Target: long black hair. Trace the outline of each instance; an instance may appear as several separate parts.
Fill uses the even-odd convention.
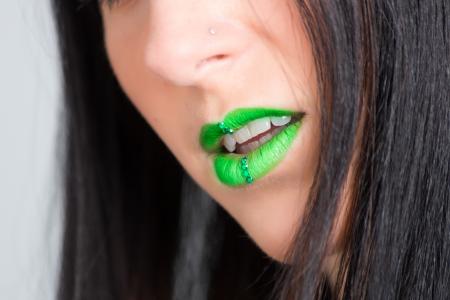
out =
[[[450,295],[450,134],[450,3],[446,1],[412,1],[363,0],[359,1],[315,1],[299,2],[315,51],[322,95],[322,150],[316,179],[307,213],[290,253],[291,266],[284,269],[278,285],[283,299],[310,299],[321,292],[322,280],[319,271],[323,264],[325,251],[345,182],[351,183],[343,249],[333,294],[345,299],[448,299]],[[352,176],[348,175],[350,164],[354,167]]]
[[[64,148],[65,216],[58,299],[262,299],[272,296],[284,299],[310,299],[324,297],[359,299],[449,299],[450,274],[450,4],[447,0],[405,1],[384,0],[296,1],[313,46],[321,95],[321,148],[319,164],[304,219],[289,253],[289,264],[281,265],[271,260],[257,248],[235,221],[196,185],[123,93],[110,67],[104,47],[101,17],[96,1],[80,5],[80,0],[52,0],[62,62],[64,99]],[[337,278],[331,285],[321,272],[328,239],[342,194],[342,186],[349,178],[350,163],[355,168],[350,179],[352,188]]]

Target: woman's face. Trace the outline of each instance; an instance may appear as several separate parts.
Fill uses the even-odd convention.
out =
[[[259,247],[274,259],[281,260],[302,215],[317,165],[319,137],[319,108],[316,77],[311,46],[298,11],[293,0],[232,0],[223,1],[202,0],[121,0],[110,8],[106,3],[102,5],[106,49],[113,69],[125,93],[195,181],[237,220]],[[202,126],[209,123],[213,133],[231,110],[249,108],[239,119],[229,119],[224,122],[225,127],[235,127],[233,132],[208,141],[227,143],[227,147],[205,149],[200,142]],[[282,124],[290,119],[269,110],[259,115],[252,108],[272,108],[305,113],[298,127]],[[243,156],[247,157],[247,173],[240,169]]]

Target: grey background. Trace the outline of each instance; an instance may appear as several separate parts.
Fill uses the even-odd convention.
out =
[[[60,186],[56,160],[57,154],[55,145],[59,119],[59,65],[53,25],[48,0],[1,0],[0,19],[0,185],[0,299],[14,300],[19,299],[29,300],[53,299],[55,287],[55,271],[58,264],[58,252],[60,229]]]

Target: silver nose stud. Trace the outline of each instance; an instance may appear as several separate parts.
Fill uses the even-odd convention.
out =
[[[216,30],[212,27],[211,26],[208,30],[211,35],[215,35],[216,34]]]

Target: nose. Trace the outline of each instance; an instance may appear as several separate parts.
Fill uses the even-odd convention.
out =
[[[148,68],[170,82],[180,86],[199,85],[224,71],[233,61],[247,49],[249,41],[249,35],[244,26],[237,21],[217,14],[218,4],[209,0],[201,1],[204,5],[198,5],[198,0],[187,0],[181,1],[169,0],[150,1],[150,7],[149,26],[146,38],[145,61]],[[214,3],[215,8],[208,6],[207,2]],[[176,6],[170,4],[176,2]]]

